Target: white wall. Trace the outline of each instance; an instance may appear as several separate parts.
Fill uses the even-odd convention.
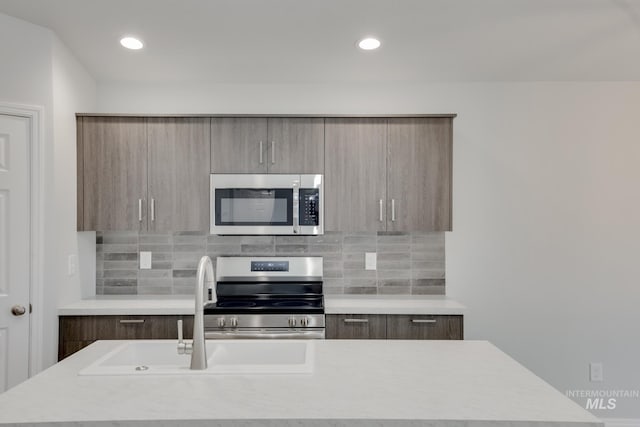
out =
[[[89,110],[95,107],[96,97],[96,83],[63,43],[56,36],[52,34],[52,73],[54,144],[48,146],[47,158],[49,167],[48,171],[45,228],[47,232],[45,239],[45,265],[46,277],[56,284],[57,302],[61,304],[76,301],[87,294],[85,289],[90,288],[95,296],[95,233],[76,233],[76,220],[76,112]],[[47,365],[55,363],[57,359],[57,324],[52,324],[48,335],[45,330],[46,349],[55,349],[56,353],[48,353],[49,359]],[[71,276],[68,271],[68,258],[71,254],[76,257],[76,272]],[[58,304],[49,304],[47,318],[56,318]],[[45,294],[45,300],[56,301],[55,294],[49,300]],[[91,255],[91,262],[83,261]]]
[[[638,389],[640,385],[640,337],[637,332],[640,321],[640,291],[638,287],[640,243],[640,120],[640,83],[586,83],[476,84],[407,85],[325,85],[321,86],[267,85],[215,85],[171,86],[102,84],[98,88],[98,112],[180,113],[459,113],[454,123],[454,231],[447,234],[447,293],[469,307],[465,326],[467,339],[488,339],[563,392],[570,389]],[[596,415],[610,417],[640,417],[640,399],[618,400],[617,411],[601,411]],[[604,362],[605,383],[588,383],[588,363],[593,361]]]
[[[76,201],[75,194],[75,112],[95,107],[96,86],[94,81],[51,31],[0,13],[0,56],[2,63],[0,70],[0,102],[41,106],[44,110],[43,158],[45,167],[43,195],[44,241],[43,277],[44,307],[33,307],[42,310],[44,343],[41,365],[47,367],[57,361],[57,314],[58,298],[66,298],[79,293],[80,283],[78,274],[72,277],[66,274],[66,258],[68,254],[78,254],[78,242],[82,243],[84,239],[75,232]]]

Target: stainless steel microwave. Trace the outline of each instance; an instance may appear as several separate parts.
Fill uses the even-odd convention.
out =
[[[210,233],[224,235],[323,235],[324,209],[323,175],[319,174],[292,175],[288,174],[210,174]]]

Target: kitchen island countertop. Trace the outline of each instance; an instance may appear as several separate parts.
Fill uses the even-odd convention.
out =
[[[486,341],[385,341],[320,340],[316,342],[314,374],[296,375],[122,376],[100,377],[78,376],[79,371],[124,342],[120,341],[99,341],[27,381],[0,395],[0,423],[26,423],[48,425],[101,426],[108,425],[131,426],[395,426],[464,427],[508,426],[513,427],[603,427],[596,418]]]
[[[325,295],[325,308],[326,314],[401,314],[464,315],[465,307],[456,301],[444,296],[428,296],[406,295],[393,296],[383,295]],[[170,297],[158,296],[99,296],[81,300],[60,306],[57,313],[62,316],[103,315],[189,315],[194,313],[194,301],[193,296]]]

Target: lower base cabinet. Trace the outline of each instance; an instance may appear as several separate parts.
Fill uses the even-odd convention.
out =
[[[459,315],[370,315],[331,314],[326,316],[326,339],[373,339],[436,340],[462,340],[464,336],[463,331],[463,316]]]
[[[63,359],[98,340],[161,339],[177,339],[177,320],[183,320],[184,338],[191,338],[193,333],[193,316],[167,315],[146,315],[142,316],[59,316],[59,332],[58,361]]]

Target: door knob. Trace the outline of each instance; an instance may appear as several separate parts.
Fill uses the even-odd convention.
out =
[[[24,306],[18,305],[14,305],[11,309],[12,314],[15,316],[21,316],[25,314],[26,313],[26,309]]]

